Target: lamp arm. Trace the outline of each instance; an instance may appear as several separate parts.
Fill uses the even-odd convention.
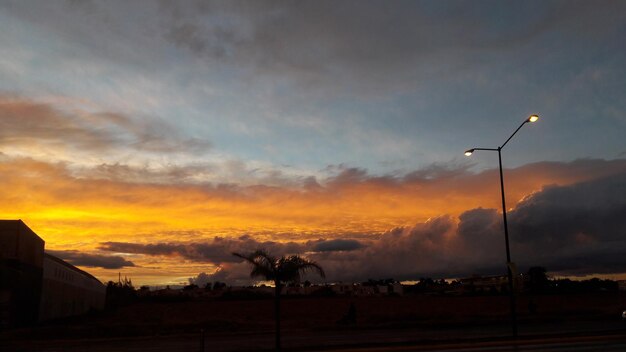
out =
[[[501,150],[512,138],[528,121],[529,123],[529,120],[525,120],[510,136],[500,147]]]
[[[480,150],[493,151],[497,151],[500,149],[496,148],[472,148],[472,150]]]

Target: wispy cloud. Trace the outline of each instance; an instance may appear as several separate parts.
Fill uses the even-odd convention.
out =
[[[177,153],[193,154],[207,152],[211,143],[195,139],[186,139],[180,136],[173,127],[163,121],[155,120],[132,119],[125,115],[107,112],[93,113],[82,111],[63,111],[51,105],[13,96],[0,95],[0,145],[6,153],[33,155],[44,153],[66,154],[86,151],[105,158],[110,154],[122,152]]]

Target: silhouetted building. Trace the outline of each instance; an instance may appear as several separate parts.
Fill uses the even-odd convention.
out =
[[[461,287],[466,291],[473,291],[482,292],[495,291],[500,292],[508,290],[508,276],[472,276],[472,277],[460,279]]]
[[[509,290],[508,275],[497,275],[495,276],[471,276],[473,277],[459,279],[460,284],[459,289],[463,292],[505,292]],[[517,275],[513,277],[513,287],[514,291],[519,292],[523,290],[524,286],[524,281],[522,275]]]
[[[106,288],[102,283],[90,274],[62,260],[44,252],[45,242],[25,224],[20,220],[0,220],[0,326],[19,326],[32,324],[40,321],[82,314],[92,310],[104,309]]]
[[[18,326],[32,324],[38,320],[39,307],[42,289],[42,283],[44,248],[44,241],[38,236],[20,220],[0,220],[0,326],[13,325]]]

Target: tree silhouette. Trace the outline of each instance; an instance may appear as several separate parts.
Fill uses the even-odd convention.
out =
[[[247,255],[236,253],[231,253],[244,260],[252,265],[252,270],[250,274],[252,278],[260,277],[266,280],[275,282],[275,334],[276,350],[279,351],[281,347],[280,324],[280,295],[283,284],[299,282],[302,274],[311,271],[318,273],[323,279],[325,276],[324,270],[316,263],[308,260],[296,255],[285,256],[278,258],[271,255],[263,250],[258,250]]]

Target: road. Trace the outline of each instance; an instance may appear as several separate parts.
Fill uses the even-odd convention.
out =
[[[380,352],[384,351],[397,352],[425,352],[429,351],[438,352],[478,352],[482,351],[497,352],[543,352],[610,351],[626,351],[626,335],[601,335],[599,336],[581,336],[558,338],[531,339],[514,342],[508,341],[482,342],[475,343],[465,342],[454,344],[438,344],[427,346],[423,345],[403,346],[389,346],[369,347],[326,350],[333,352]]]
[[[596,321],[592,322],[547,323],[521,326],[519,341],[514,345],[506,341],[510,331],[508,325],[460,327],[456,328],[412,328],[402,329],[396,328],[374,329],[293,330],[282,333],[285,350],[302,351],[343,351],[366,352],[389,351],[492,351],[496,352],[547,351],[626,351],[626,324],[620,321]],[[175,335],[127,338],[59,340],[40,340],[0,341],[0,351],[39,352],[107,352],[111,351],[128,352],[161,352],[180,351],[199,352],[201,344],[200,333]],[[273,346],[273,331],[248,333],[229,333],[209,334],[205,336],[205,351],[247,351],[270,350]]]

